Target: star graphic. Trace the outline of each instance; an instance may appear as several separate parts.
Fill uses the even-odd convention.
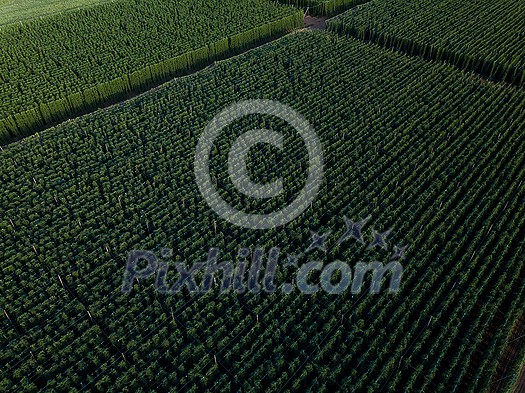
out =
[[[369,245],[367,249],[369,250],[376,247],[377,246],[384,249],[384,250],[388,250],[388,246],[386,242],[386,237],[391,233],[391,229],[381,233],[378,232],[374,229],[372,229],[373,239],[371,243]]]
[[[172,257],[173,255],[173,249],[167,248],[162,248],[161,251],[161,257],[167,259]]]
[[[408,245],[402,246],[404,247],[398,247],[400,246],[396,245],[394,247],[394,252],[390,258],[390,260],[403,260],[406,258],[405,253],[408,247]]]
[[[345,216],[343,217],[346,227],[346,229],[342,236],[337,241],[336,245],[340,244],[344,241],[349,238],[353,238],[359,242],[364,244],[363,236],[361,231],[371,218],[370,216],[360,221],[354,222]]]
[[[299,256],[295,255],[287,254],[287,261],[285,265],[286,266],[291,266],[298,267],[298,262]]]
[[[315,232],[311,231],[312,242],[309,246],[305,251],[305,253],[306,253],[315,249],[321,249],[322,251],[326,251],[326,248],[325,243],[327,239],[331,232],[330,231],[324,234],[319,235]]]

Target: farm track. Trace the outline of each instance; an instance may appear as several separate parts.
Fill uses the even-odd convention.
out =
[[[509,378],[508,371],[515,363],[521,360],[518,356],[525,340],[525,313],[523,313],[518,318],[512,329],[511,333],[509,334],[508,341],[500,357],[496,371],[493,376],[489,392],[494,393],[502,391],[502,387],[505,386],[506,379]],[[523,372],[520,373],[520,378],[523,377]],[[520,385],[518,381],[516,385]]]
[[[326,23],[327,17],[316,17],[307,15],[304,19],[305,23],[305,27],[306,29],[315,30],[324,30],[326,27]]]
[[[522,335],[525,334],[525,317],[523,314],[514,325],[510,333],[509,338],[499,358],[498,364],[489,386],[489,391],[494,393],[502,391],[501,387],[504,386],[506,379],[510,377],[507,372],[519,359],[516,357],[523,345],[523,339]],[[505,315],[501,309],[507,307],[504,303],[502,307],[496,312],[497,314],[484,333],[483,341],[481,343],[481,347],[477,349],[469,364],[468,370],[465,374],[465,378],[462,382],[462,388],[467,390],[470,382],[468,378],[473,375],[476,369],[482,362],[485,356],[485,350],[488,346],[490,341],[496,334],[504,322]],[[525,273],[522,269],[517,283],[523,282],[525,277]],[[476,305],[481,307],[482,305]]]
[[[519,373],[518,379],[512,391],[512,393],[525,393],[525,363],[521,368],[520,375]]]

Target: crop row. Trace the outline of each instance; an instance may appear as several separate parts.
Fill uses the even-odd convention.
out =
[[[0,219],[0,243],[5,261],[1,269],[5,314],[0,342],[1,386],[23,389],[44,387],[60,389],[222,391],[293,391],[375,390],[412,391],[425,384],[432,391],[459,391],[466,377],[473,391],[485,387],[502,340],[513,324],[522,296],[524,215],[525,139],[525,94],[519,89],[486,82],[448,66],[381,50],[378,46],[322,32],[304,32],[287,37],[193,75],[170,82],[160,89],[122,104],[63,124],[9,146],[1,153],[0,178],[5,190],[0,199],[5,212]],[[306,212],[282,228],[265,231],[245,230],[226,223],[208,208],[199,193],[193,175],[193,156],[198,138],[213,116],[231,103],[254,98],[273,99],[293,107],[312,123],[325,150],[325,179],[317,198]],[[203,261],[209,247],[220,247],[222,260],[235,260],[241,247],[280,247],[284,254],[303,252],[310,242],[310,230],[333,233],[328,240],[328,254],[317,250],[299,260],[346,261],[352,265],[361,260],[387,260],[394,244],[409,246],[401,290],[397,295],[344,294],[338,295],[259,294],[157,295],[150,280],[138,282],[130,294],[119,293],[127,253],[132,249],[174,248],[176,261]],[[293,191],[300,189],[307,164],[304,146],[292,129],[272,117],[254,116],[230,125],[217,140],[211,157],[211,172],[228,203],[247,210],[275,210],[295,195],[260,203],[244,200],[229,182],[225,169],[230,145],[248,128],[268,128],[284,133],[285,158],[264,149],[252,152],[250,175],[262,180],[273,166],[269,158],[283,163],[277,173]],[[344,229],[342,217],[354,218],[373,217],[363,233],[368,242],[372,230],[394,229],[388,240],[390,252],[370,251],[351,240],[333,248]],[[490,354],[474,365],[468,362],[478,350]],[[493,330],[495,314],[504,318],[496,334]],[[281,283],[289,276],[282,268],[277,275]],[[467,378],[468,369],[479,375]]]
[[[396,1],[380,0],[360,6],[328,22],[330,30],[373,41],[387,48],[391,48],[432,59],[445,61],[461,68],[471,70],[497,81],[503,81],[521,86],[525,85],[525,2],[518,0],[500,0],[489,2],[478,0],[413,1],[407,0]]]
[[[357,5],[365,3],[370,0],[279,0],[279,2],[292,5],[296,7],[300,7],[308,11],[309,14],[320,16],[331,16],[342,12]]]
[[[34,19],[59,13],[69,12],[73,12],[81,7],[89,7],[108,0],[97,0],[93,1],[87,0],[71,0],[67,2],[63,2],[59,0],[52,0],[24,2],[22,3],[15,0],[4,0],[2,3],[2,12],[0,15],[0,26],[16,23],[24,22],[28,20]]]
[[[240,8],[236,1],[202,1],[186,0],[182,1],[158,0],[154,1],[132,0],[110,3],[36,20],[20,25],[9,25],[0,30],[0,142],[27,135],[34,131],[85,111],[93,110],[101,105],[121,99],[131,92],[140,92],[153,84],[161,82],[241,50],[253,44],[302,26],[303,13],[288,6],[280,6],[265,0],[246,0]]]

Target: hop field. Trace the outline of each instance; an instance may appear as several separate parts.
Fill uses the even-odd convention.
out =
[[[393,48],[432,59],[445,61],[459,67],[475,71],[494,80],[507,82],[523,86],[525,82],[525,2],[518,0],[498,0],[494,1],[474,0],[415,1],[407,0],[394,1],[380,0],[367,3],[349,11],[329,23],[330,30],[341,32],[378,43],[388,48]]]
[[[324,32],[296,33],[190,76],[179,78],[150,93],[63,124],[8,146],[1,152],[0,241],[4,261],[1,266],[3,322],[0,390],[34,390],[41,388],[62,390],[253,391],[482,391],[488,388],[509,333],[523,305],[525,161],[525,94],[521,89],[491,83],[450,66],[384,50],[378,46]],[[219,219],[206,205],[193,179],[193,154],[204,126],[223,108],[238,101],[257,98],[277,100],[298,110],[314,126],[325,152],[325,177],[317,198],[303,215],[281,228],[263,231],[239,228]],[[334,246],[344,227],[343,216],[357,218],[372,217],[369,226],[381,232],[393,228],[388,245],[409,245],[402,287],[397,296],[361,294],[315,295],[268,293],[218,296],[217,292],[168,296],[155,292],[153,280],[137,282],[129,295],[119,292],[129,250],[173,248],[175,261],[203,261],[210,247],[220,247],[223,260],[235,260],[239,247],[280,247],[285,254],[306,248],[310,241],[310,230],[328,234],[329,253],[313,250],[312,258],[355,262],[363,258],[389,258],[384,250],[368,251],[356,241]],[[248,127],[283,130],[286,155],[268,149],[255,150],[248,161],[253,178],[260,179],[278,162],[276,175],[286,179],[288,195],[249,207],[255,211],[273,210],[303,186],[305,148],[296,134],[274,118],[254,115],[231,125],[218,139],[211,158],[211,173],[224,198],[237,207],[246,205],[228,180],[224,164],[233,141]]]
[[[320,16],[331,16],[344,11],[357,5],[362,4],[369,0],[279,0],[278,2],[286,4],[294,5],[296,7],[300,7],[308,11],[309,14]]]
[[[22,1],[18,0],[0,0],[0,26],[15,23],[25,22],[31,19],[74,10],[84,7],[95,5],[102,2],[107,2],[110,0],[70,0],[66,1],[60,0],[26,0]]]
[[[0,28],[0,134],[0,141],[4,142],[24,136],[57,122],[121,99],[134,92],[140,91],[178,75],[211,63],[215,60],[237,52],[257,43],[303,26],[303,12],[288,6],[281,6],[265,0],[244,0],[241,8],[234,0],[131,0],[113,2],[31,21],[27,23],[10,25]]]

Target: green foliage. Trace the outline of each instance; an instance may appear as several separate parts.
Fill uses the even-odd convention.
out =
[[[109,0],[70,0],[66,1],[62,0],[0,0],[0,26],[5,24],[25,22],[26,20],[63,12],[73,11],[81,7],[93,6],[98,3],[105,2],[109,2]]]
[[[29,22],[22,25],[10,25],[0,29],[0,116],[1,130],[6,128],[7,117],[17,118],[16,128],[10,132],[16,137],[29,134],[52,121],[59,121],[104,104],[124,98],[129,93],[143,90],[152,85],[203,66],[272,36],[283,34],[303,25],[303,13],[288,6],[280,6],[265,0],[245,0],[241,8],[235,0],[131,0],[114,2]],[[38,108],[46,104],[45,114],[39,114]],[[34,109],[37,111],[24,115],[20,113]]]
[[[292,5],[308,10],[308,13],[312,15],[323,16],[332,16],[363,3],[370,1],[371,0],[280,0],[279,2]]]
[[[0,360],[4,372],[0,385],[14,391],[32,389],[142,391],[319,391],[383,389],[393,391],[460,391],[464,380],[473,391],[483,390],[516,313],[523,306],[525,199],[524,91],[506,85],[490,83],[449,66],[386,51],[374,45],[326,33],[303,32],[289,36],[195,74],[169,82],[154,91],[119,105],[67,122],[4,148],[0,153],[0,234],[3,323]],[[388,244],[409,244],[402,286],[398,295],[340,295],[258,294],[158,295],[151,280],[137,283],[132,294],[119,293],[127,253],[133,249],[174,248],[176,260],[191,263],[204,260],[209,247],[221,247],[221,260],[234,260],[241,247],[282,247],[282,256],[304,250],[310,240],[310,229],[323,232],[333,230],[328,246],[333,245],[344,229],[342,216],[358,218],[371,215],[370,229],[394,228]],[[315,202],[300,217],[281,228],[265,231],[246,230],[221,221],[207,206],[198,191],[192,169],[196,143],[207,123],[225,106],[249,98],[270,98],[294,107],[312,123],[325,150],[325,181]],[[229,128],[217,140],[211,169],[232,205],[246,207],[221,167],[235,138],[247,128],[269,128],[283,133],[287,162],[277,170],[294,189],[305,176],[304,147],[300,139],[277,119],[255,116]],[[339,259],[353,265],[364,257],[388,259],[390,253],[367,254],[366,247],[351,241],[329,252],[308,255],[325,262]],[[276,166],[263,152],[255,151],[249,168],[257,178]],[[248,208],[276,210],[286,198],[248,205]]]
[[[440,1],[426,0],[422,1],[402,0],[398,1],[378,0],[358,7],[335,19],[328,22],[328,29],[375,42],[385,47],[404,51],[410,54],[447,62],[459,67],[477,72],[494,80],[525,86],[525,3],[521,0],[497,0],[488,2],[484,0],[448,0]]]

